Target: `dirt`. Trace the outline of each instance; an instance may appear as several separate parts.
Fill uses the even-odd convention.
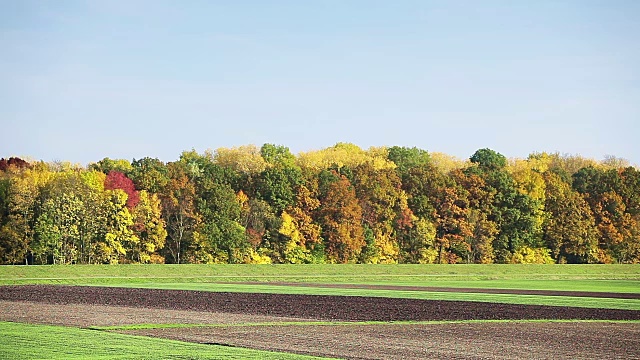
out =
[[[222,344],[266,350],[351,359],[597,359],[640,359],[640,323],[458,323],[454,324],[410,325],[284,326],[238,327],[219,328],[161,329],[124,332],[132,334],[159,337],[184,341]]]
[[[640,293],[623,293],[601,292],[569,291],[547,290],[498,289],[478,288],[460,288],[438,287],[414,286],[388,285],[347,284],[327,284],[311,283],[289,282],[245,282],[241,284],[256,285],[265,285],[288,286],[325,288],[360,289],[407,291],[447,292],[464,293],[503,294],[528,295],[557,296],[583,297],[604,298],[635,299],[640,299]]]
[[[100,287],[28,285],[30,286],[0,286],[0,320],[84,327],[149,323],[225,324],[229,326],[121,331],[125,333],[205,343],[332,357],[360,359],[404,359],[413,358],[436,359],[582,359],[604,358],[609,359],[640,359],[640,323],[580,322],[501,322],[433,324],[319,325],[283,325],[263,324],[285,321],[333,320],[338,321],[357,321],[524,319],[571,319],[640,320],[640,311],[466,302],[363,297],[233,293]]]
[[[31,285],[27,286],[8,286],[0,287],[0,300],[40,302],[51,304],[81,304],[214,312],[314,319],[321,320],[366,321],[480,320],[517,319],[595,319],[618,320],[640,320],[640,311],[532,305],[524,305],[455,301],[446,301],[348,296],[301,295],[212,292],[150,289],[103,287]]]
[[[144,308],[81,304],[50,304],[38,302],[16,301],[0,301],[0,321],[6,321],[41,324],[81,327],[102,326],[119,326],[133,324],[239,324],[273,322],[309,321],[307,319],[287,317],[266,316],[220,312],[193,311],[183,310],[172,310],[156,308]]]

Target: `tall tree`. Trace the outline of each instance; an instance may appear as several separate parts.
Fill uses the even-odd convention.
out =
[[[193,233],[200,222],[200,217],[195,208],[196,194],[194,184],[187,175],[188,170],[184,164],[179,162],[168,164],[170,180],[161,198],[163,218],[166,224],[168,234],[165,249],[169,258],[169,262],[181,264],[181,257],[184,250],[193,239]]]
[[[363,221],[373,233],[378,256],[369,260],[370,262],[393,263],[397,262],[399,251],[397,237],[398,223],[404,230],[412,228],[413,215],[408,207],[405,194],[401,188],[401,180],[393,169],[386,169],[376,170],[372,164],[364,163],[355,168],[353,172],[353,183],[363,215]]]
[[[270,144],[264,144],[261,149],[262,156],[267,164],[267,168],[261,173],[257,181],[256,188],[256,196],[269,203],[273,208],[278,216],[289,206],[293,205],[295,201],[295,188],[302,183],[302,172],[300,167],[296,164],[296,160],[294,155],[290,153],[289,149],[283,146],[278,146]]]
[[[133,218],[134,222],[133,229],[134,234],[139,240],[137,246],[132,249],[130,258],[140,263],[164,263],[164,258],[159,254],[159,250],[164,248],[167,232],[165,227],[165,223],[161,216],[162,210],[160,200],[156,194],[150,194],[143,189],[139,194],[141,199],[133,211]]]
[[[362,222],[362,210],[358,202],[352,185],[344,175],[339,175],[334,171],[327,177],[329,182],[326,186],[326,191],[322,194],[318,218],[322,228],[322,235],[325,241],[327,261],[341,263],[354,262],[365,243]]]
[[[544,224],[544,234],[545,242],[556,262],[585,263],[598,261],[598,248],[597,231],[591,210],[580,194],[573,190],[570,185],[563,181],[561,177],[549,171],[545,174],[546,190],[546,202],[545,207],[548,214]]]
[[[469,209],[468,220],[471,232],[466,242],[469,244],[470,248],[468,255],[467,262],[480,263],[493,263],[495,259],[493,244],[498,231],[498,227],[494,220],[490,220],[496,190],[488,186],[482,177],[477,174],[472,173],[468,174],[461,170],[455,170],[451,172],[451,176],[456,183],[467,191],[467,199],[469,203]]]
[[[140,239],[132,232],[132,226],[134,225],[133,218],[127,206],[127,194],[121,189],[107,190],[107,199],[105,215],[106,221],[105,231],[102,237],[103,241],[97,242],[94,246],[94,255],[97,261],[110,264],[115,264],[125,261],[128,250],[130,252],[138,246]]]
[[[520,192],[512,175],[506,171],[506,157],[490,149],[479,149],[470,159],[474,166],[464,170],[468,174],[476,174],[484,180],[487,186],[487,191],[495,193],[490,213],[489,220],[495,222],[498,228],[498,233],[493,244],[496,261],[501,262],[510,262],[512,255],[524,247],[533,248],[538,248],[542,246],[542,236],[538,214],[540,207],[540,201]]]

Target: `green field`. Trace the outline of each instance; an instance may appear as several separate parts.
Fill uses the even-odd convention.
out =
[[[359,283],[418,284],[428,286],[454,286],[456,283],[465,287],[475,285],[482,287],[495,281],[544,280],[631,280],[640,281],[640,265],[462,265],[368,265],[356,264],[334,265],[327,264],[293,265],[220,265],[69,265],[27,266],[0,266],[0,284],[32,284],[36,283],[57,284],[89,284],[98,285],[105,284],[161,282],[196,282],[279,281],[333,283]]]
[[[347,265],[131,265],[17,266],[0,266],[0,284],[8,285],[25,284],[61,284],[132,287],[210,291],[251,292],[392,297],[439,300],[458,300],[526,304],[555,305],[640,310],[640,300],[628,299],[527,295],[435,292],[368,289],[340,289],[315,287],[279,286],[269,283],[280,282],[330,284],[366,284],[474,288],[552,290],[633,293],[640,293],[640,265],[362,265],[351,264]],[[240,282],[261,282],[257,285],[240,284]]]
[[[314,357],[283,353],[270,352],[214,345],[199,344],[145,337],[119,334],[100,331],[59,326],[37,325],[6,322],[0,322],[0,358],[7,359],[149,359],[319,359]]]

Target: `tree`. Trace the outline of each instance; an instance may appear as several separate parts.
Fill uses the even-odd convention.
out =
[[[261,148],[261,154],[268,166],[260,175],[257,181],[256,188],[256,196],[269,203],[273,208],[278,216],[289,206],[293,205],[295,201],[295,195],[294,190],[302,181],[302,172],[300,168],[296,163],[295,158],[286,147],[266,144]]]
[[[304,245],[304,240],[303,236],[299,230],[294,218],[285,211],[281,214],[282,224],[278,232],[289,240],[286,243],[283,256],[286,263],[296,264],[312,262],[312,257],[310,252]]]
[[[131,165],[130,177],[134,184],[137,190],[145,190],[152,194],[162,192],[169,181],[168,174],[168,170],[165,164],[156,158],[147,157],[137,160],[134,159]]]
[[[620,262],[631,263],[640,261],[640,240],[638,236],[640,232],[637,211],[638,194],[629,188],[633,188],[637,180],[632,170],[599,169],[591,166],[581,169],[573,175],[573,188],[581,194],[589,205],[593,213],[600,241],[599,246],[600,250],[598,258],[600,262]]]
[[[12,262],[18,262],[18,256],[24,258],[30,250],[31,245],[34,241],[34,230],[41,200],[41,189],[45,187],[50,182],[53,175],[48,169],[46,164],[40,163],[30,168],[24,169],[18,169],[10,166],[5,175],[9,177],[8,193],[6,195],[5,202],[7,205],[7,216],[5,220],[6,231],[4,231],[1,239],[5,245],[5,253],[12,253],[11,259],[6,258]]]
[[[127,194],[127,206],[130,210],[134,208],[139,201],[139,195],[132,181],[123,173],[118,171],[112,170],[106,175],[104,186],[105,190],[112,190],[119,189]]]
[[[426,219],[422,218],[413,217],[411,227],[407,227],[407,229],[398,236],[398,240],[400,249],[400,260],[404,263],[435,263],[439,254],[435,249],[436,228],[432,222]]]
[[[240,173],[253,176],[260,173],[266,169],[268,165],[267,161],[263,157],[260,150],[254,145],[249,145],[231,148],[219,148],[215,151],[214,160],[215,163],[223,167],[231,168]],[[277,150],[270,149],[269,151],[265,150],[267,152],[274,152]],[[271,157],[272,159],[275,155]]]
[[[376,170],[372,164],[364,163],[355,168],[353,172],[353,183],[363,215],[363,221],[373,233],[375,246],[378,248],[376,252],[378,256],[367,261],[377,263],[394,263],[398,261],[399,250],[397,236],[398,226],[404,231],[413,227],[413,215],[407,204],[407,195],[401,190],[401,180],[393,169],[386,169]]]
[[[478,166],[484,170],[499,170],[504,168],[507,164],[506,157],[499,153],[487,148],[478,150],[470,157],[470,161]]]
[[[291,153],[288,147],[279,145],[269,144],[265,144],[260,148],[260,153],[265,162],[270,166],[293,167],[297,167],[296,160],[295,156]]]
[[[140,240],[133,232],[131,228],[134,225],[133,218],[127,206],[127,195],[122,189],[116,189],[107,191],[106,216],[106,228],[101,241],[94,244],[94,256],[98,262],[110,264],[116,264],[122,262],[127,254],[127,250],[131,251],[137,247]]]
[[[20,158],[16,157],[11,157],[8,159],[1,158],[0,161],[0,171],[6,171],[11,167],[18,169],[30,168],[31,166],[28,162]]]
[[[257,196],[271,205],[277,216],[289,206],[293,205],[295,201],[295,195],[294,190],[301,182],[302,176],[299,169],[286,167],[271,167],[262,172],[257,182]]]
[[[541,226],[541,200],[534,199],[529,195],[520,191],[514,177],[506,170],[506,157],[489,149],[480,149],[470,159],[476,166],[465,169],[465,175],[476,175],[483,179],[486,185],[486,191],[494,194],[487,219],[497,224],[498,232],[493,243],[494,253],[496,261],[504,263],[511,261],[512,255],[524,247],[537,248],[543,246]]]
[[[26,253],[27,243],[20,243],[24,239],[12,226],[8,224],[10,220],[9,201],[11,182],[9,177],[4,177],[0,174],[0,264],[14,264],[22,262],[25,254],[22,252]]]
[[[498,225],[490,218],[496,193],[496,190],[488,186],[482,177],[472,172],[468,174],[464,171],[460,170],[453,170],[451,174],[452,179],[467,192],[467,199],[469,203],[469,209],[468,220],[471,232],[466,241],[470,247],[470,251],[468,254],[467,262],[472,263],[493,263],[495,259],[493,244],[498,233]]]
[[[597,256],[598,248],[597,231],[591,209],[580,194],[575,191],[556,174],[549,172],[545,174],[546,190],[546,198],[545,207],[548,214],[544,223],[544,238],[547,246],[556,262],[585,263],[598,261]]]
[[[393,146],[388,149],[388,159],[394,163],[397,167],[398,172],[401,174],[406,174],[410,169],[426,165],[430,163],[431,159],[427,151],[414,147],[413,148]]]
[[[326,192],[322,194],[318,218],[322,228],[322,233],[325,243],[326,254],[328,261],[340,263],[354,262],[365,243],[364,235],[362,225],[362,210],[357,200],[355,192],[348,179],[343,175],[339,175],[334,171],[332,173],[333,179],[326,186]]]
[[[364,150],[356,145],[349,143],[338,143],[332,147],[316,151],[312,151],[304,153],[300,153],[297,159],[297,163],[304,169],[310,169],[317,172],[333,167],[339,168],[346,167],[353,168],[366,163],[370,164],[375,170],[390,169],[395,168],[395,164],[389,159],[387,149],[372,147],[368,150]]]
[[[438,211],[435,223],[436,232],[435,243],[436,250],[438,251],[438,263],[457,263],[471,250],[469,244],[465,242],[471,235],[471,229],[467,220],[468,216],[468,202],[464,196],[464,192],[461,188],[454,186],[448,186],[438,190],[440,191],[433,199],[435,205]]]
[[[102,182],[104,175],[93,171],[82,173],[74,171],[67,171],[56,174],[41,190],[40,194],[41,204],[37,212],[37,220],[34,226],[34,240],[31,247],[35,255],[42,262],[49,261],[57,263],[90,263],[93,258],[93,245],[100,240],[106,231],[105,207],[106,203],[103,195]]]
[[[166,224],[168,235],[165,249],[168,253],[170,261],[177,264],[181,263],[181,256],[185,248],[193,238],[193,233],[200,222],[200,218],[195,209],[195,185],[187,175],[187,170],[186,165],[179,163],[169,163],[169,182],[161,198],[163,218]]]
[[[132,171],[132,167],[131,163],[127,160],[123,159],[111,159],[107,157],[95,163],[89,164],[90,169],[102,172],[106,174],[112,171],[117,171],[122,173],[127,174]]]
[[[232,188],[228,184],[220,183],[213,177],[206,175],[198,180],[196,203],[196,207],[200,215],[201,222],[197,230],[195,248],[189,249],[195,261],[208,263],[217,262],[224,262],[235,263],[240,261],[250,246],[246,238],[245,229],[240,223],[241,207]]]
[[[165,223],[161,216],[162,210],[160,200],[156,194],[150,194],[143,189],[139,194],[141,199],[133,211],[134,224],[133,229],[134,234],[139,240],[137,246],[132,249],[130,258],[140,263],[163,263],[164,259],[158,252],[164,248],[167,232],[165,227]]]
[[[83,206],[82,201],[72,193],[63,193],[58,196],[52,197],[45,201],[42,207],[42,212],[38,219],[36,226],[36,231],[39,241],[34,244],[34,252],[39,255],[47,255],[51,256],[54,264],[70,264],[76,261],[78,254],[78,245],[80,237],[78,226]]]

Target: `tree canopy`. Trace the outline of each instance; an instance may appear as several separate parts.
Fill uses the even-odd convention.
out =
[[[154,157],[129,160],[104,158],[85,167],[64,162],[27,161],[16,157],[0,160],[0,264],[150,263],[598,263],[640,263],[640,171],[625,160],[609,155],[601,162],[574,155],[534,153],[525,159],[510,159],[491,149],[478,149],[467,161],[413,147],[378,147],[365,150],[353,144],[339,143],[332,147],[294,155],[286,146],[271,144],[218,149],[201,154],[193,150],[183,152],[176,161],[166,163]]]

